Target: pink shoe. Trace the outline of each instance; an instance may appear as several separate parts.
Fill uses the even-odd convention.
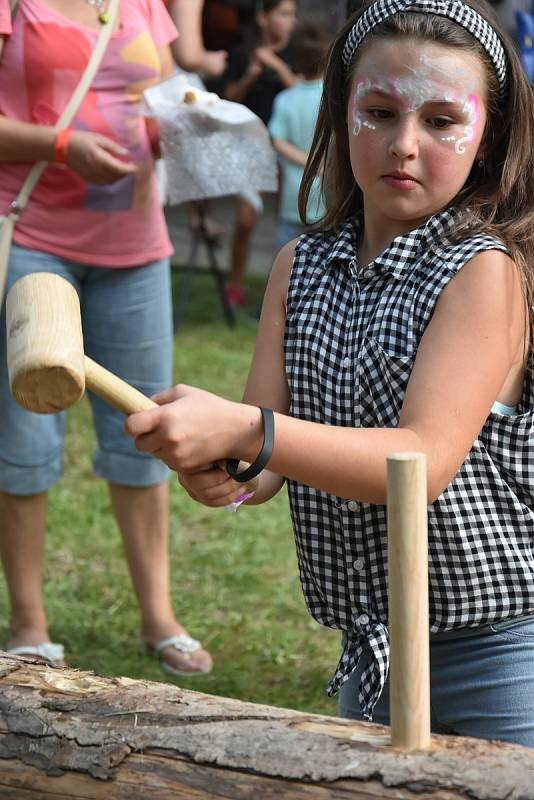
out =
[[[239,285],[235,284],[227,284],[224,290],[226,303],[233,311],[240,307],[244,306],[244,291]]]

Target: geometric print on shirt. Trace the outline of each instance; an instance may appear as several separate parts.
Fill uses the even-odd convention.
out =
[[[396,427],[418,347],[443,288],[462,266],[481,250],[495,249],[507,252],[505,244],[491,236],[476,234],[458,243],[446,238],[461,218],[458,211],[451,208],[430,218],[422,227],[394,239],[388,248],[363,269],[358,271],[358,221],[348,221],[334,232],[304,234],[297,243],[288,290],[284,349],[286,373],[291,395],[289,415],[305,420],[344,427]],[[534,611],[534,385],[529,372],[516,417],[491,412],[456,476],[438,499],[428,507],[430,632],[483,625]],[[344,631],[342,656],[327,689],[333,695],[356,667],[364,650],[369,660],[359,686],[359,702],[365,717],[370,719],[387,677],[389,660],[387,577],[387,506],[364,503],[322,492],[290,480],[288,487],[301,582],[308,609],[318,623]]]

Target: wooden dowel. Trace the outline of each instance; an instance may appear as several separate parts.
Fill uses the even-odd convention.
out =
[[[420,453],[398,453],[389,457],[387,463],[388,501],[388,541],[390,664],[390,714],[392,746],[404,750],[426,749],[430,744],[429,620],[428,611],[428,557],[426,457]]]

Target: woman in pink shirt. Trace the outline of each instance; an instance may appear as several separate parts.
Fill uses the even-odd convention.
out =
[[[6,213],[34,162],[50,161],[16,226],[6,288],[28,272],[45,271],[58,273],[71,282],[80,296],[86,353],[149,395],[171,383],[172,337],[169,259],[172,249],[155,187],[153,154],[146,123],[138,108],[142,89],[172,73],[170,43],[178,34],[161,0],[122,0],[114,31],[97,74],[69,129],[56,137],[52,129],[84,71],[99,32],[99,14],[106,9],[107,0],[20,0],[14,21],[10,17],[8,0],[0,0],[0,213]],[[0,331],[0,550],[11,601],[11,637],[6,647],[12,652],[34,653],[50,661],[62,661],[63,647],[50,642],[42,597],[41,572],[48,489],[59,479],[62,469],[64,415],[43,416],[24,411],[10,397],[6,376],[5,323],[1,320]],[[212,658],[175,620],[170,601],[168,559],[168,501],[167,474],[161,463],[138,452],[123,433],[123,417],[94,396],[90,396],[98,445],[93,461],[94,471],[109,482],[113,510],[117,519],[141,613],[142,637],[160,655],[163,667],[174,673],[187,674],[210,671]]]

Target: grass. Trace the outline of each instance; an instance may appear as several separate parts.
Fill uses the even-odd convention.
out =
[[[45,595],[52,639],[65,643],[69,664],[103,674],[153,680],[174,680],[189,689],[319,713],[336,714],[336,703],[325,695],[325,683],[337,663],[339,634],[320,627],[307,613],[300,587],[286,493],[282,492],[268,504],[234,513],[204,507],[191,501],[175,480],[171,479],[171,557],[173,604],[179,620],[212,651],[216,665],[210,675],[190,679],[167,676],[140,643],[138,614],[105,484],[91,474],[91,458],[94,442],[88,403],[84,400],[69,412],[64,477],[51,492],[45,568]],[[242,319],[233,331],[225,324],[210,275],[199,275],[195,278],[183,322],[175,343],[175,379],[211,390],[233,399],[239,399],[246,377],[256,329]],[[7,639],[8,605],[4,582],[0,583],[1,638]],[[251,283],[252,294],[260,288]]]

